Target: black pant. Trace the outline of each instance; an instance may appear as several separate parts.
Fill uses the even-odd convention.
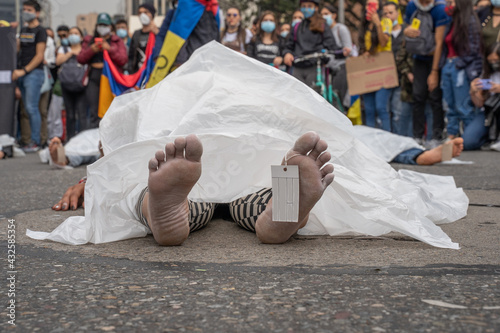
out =
[[[75,136],[76,130],[76,124],[77,118],[79,123],[79,132],[80,132],[88,128],[87,109],[87,100],[85,91],[76,92],[68,91],[63,88],[62,91],[66,113],[66,134],[67,140]]]
[[[102,69],[91,68],[89,75],[89,80],[88,85],[86,89],[86,94],[89,105],[90,117],[90,121],[89,128],[95,128],[99,127],[100,118],[98,116],[99,98],[100,84]]]
[[[432,70],[432,60],[423,60],[415,59],[414,62],[413,72],[414,76],[413,89],[414,108],[413,109],[413,137],[421,140],[424,136],[426,122],[425,115],[425,109],[427,101],[429,100],[433,113],[433,119],[432,138],[441,141],[444,127],[444,113],[442,103],[442,91],[438,82],[438,87],[431,92],[428,91],[427,79]]]

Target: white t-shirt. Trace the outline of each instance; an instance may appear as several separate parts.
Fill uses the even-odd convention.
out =
[[[237,32],[232,32],[234,33],[226,33],[222,41],[222,44],[227,43],[225,42],[230,43],[235,42],[237,37]],[[249,44],[253,36],[252,32],[248,29],[245,29],[246,35],[245,41],[245,45]],[[241,45],[241,52],[243,52],[246,50],[245,49],[244,45]]]

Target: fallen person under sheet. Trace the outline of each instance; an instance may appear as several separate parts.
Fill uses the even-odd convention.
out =
[[[177,140],[183,140],[191,134],[195,134],[203,146],[201,176],[187,195],[190,202],[202,205],[233,202],[271,187],[270,165],[279,165],[285,155],[303,133],[313,130],[324,140],[335,167],[335,181],[325,187],[323,195],[310,211],[307,223],[294,224],[294,229],[303,226],[297,233],[312,235],[324,234],[335,235],[353,233],[378,236],[395,230],[437,247],[459,249],[436,224],[453,222],[467,215],[468,199],[461,188],[457,188],[452,177],[435,176],[404,170],[397,172],[386,162],[355,138],[353,128],[348,119],[313,91],[288,75],[238,54],[214,42],[199,49],[189,61],[155,87],[116,98],[100,125],[100,135],[105,156],[87,168],[88,179],[85,188],[85,217],[71,217],[50,233],[27,231],[28,236],[38,239],[47,239],[72,244],[99,243],[146,236],[150,229],[140,221],[149,220],[155,237],[155,227],[143,209],[149,177],[147,162],[154,155],[161,170],[162,158],[156,152],[170,146]],[[179,176],[171,175],[175,180],[183,177],[179,171]],[[329,166],[325,161],[320,160],[319,164]],[[281,242],[288,234],[278,237]],[[150,167],[154,170],[154,163],[150,161]]]

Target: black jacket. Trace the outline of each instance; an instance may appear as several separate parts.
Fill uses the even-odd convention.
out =
[[[309,27],[311,23],[309,19],[305,19],[291,30],[290,35],[287,41],[283,54],[284,55],[291,53],[295,58],[324,50],[336,50],[341,48],[336,43],[334,37],[330,28],[325,25],[323,33],[312,32]],[[295,65],[297,67],[311,67],[317,65],[314,60],[301,62]]]

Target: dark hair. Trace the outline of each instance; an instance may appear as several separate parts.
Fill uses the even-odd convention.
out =
[[[66,25],[61,25],[57,27],[57,32],[62,31],[69,32],[69,27]]]
[[[27,0],[23,2],[23,6],[29,6],[34,8],[36,12],[40,12],[41,11],[41,7],[39,3],[35,0]]]
[[[82,37],[84,36],[83,32],[82,31],[79,27],[75,26],[71,27],[69,30],[73,29],[77,29]]]
[[[127,20],[123,19],[120,19],[115,22],[115,26],[119,24],[126,24],[128,28],[128,24]]]
[[[495,53],[496,53],[499,58],[500,58],[500,42],[497,42],[490,46],[491,47],[487,50],[487,54],[484,58],[483,68],[483,72],[481,76],[484,78],[490,78],[492,71],[488,61],[487,58],[490,54]]]
[[[259,18],[257,22],[257,28],[255,36],[251,39],[255,42],[258,38],[262,41],[265,32],[261,29],[261,25],[265,16],[270,15],[272,15],[274,19],[276,26],[275,30],[271,33],[271,38],[273,42],[278,42],[279,38],[278,39],[277,28],[278,30],[277,22],[277,18],[273,11],[264,11]]]
[[[389,1],[382,6],[384,7],[393,5],[391,6],[394,6],[396,11],[400,8],[398,4],[392,1]]]
[[[452,17],[453,30],[452,37],[452,43],[454,48],[460,56],[466,56],[470,51],[469,42],[470,42],[469,38],[476,39],[481,41],[481,29],[478,17],[473,8],[472,2],[469,0],[455,0],[455,8]],[[469,26],[475,26],[474,32],[477,36],[469,36]]]
[[[50,31],[54,32],[52,28],[48,27],[44,28],[47,30],[45,31]]]
[[[237,36],[236,40],[237,40],[242,44],[240,45],[245,45],[246,37],[246,31],[241,24],[238,27],[237,32]],[[238,12],[238,14],[241,18],[241,11],[239,7],[235,6],[230,6],[227,10],[226,12],[231,9],[236,9]],[[228,25],[226,24],[221,36],[221,41],[222,41],[227,33]]]
[[[331,12],[333,14],[338,14],[338,12],[336,8],[331,4],[327,3],[325,3],[323,7],[324,8]]]

